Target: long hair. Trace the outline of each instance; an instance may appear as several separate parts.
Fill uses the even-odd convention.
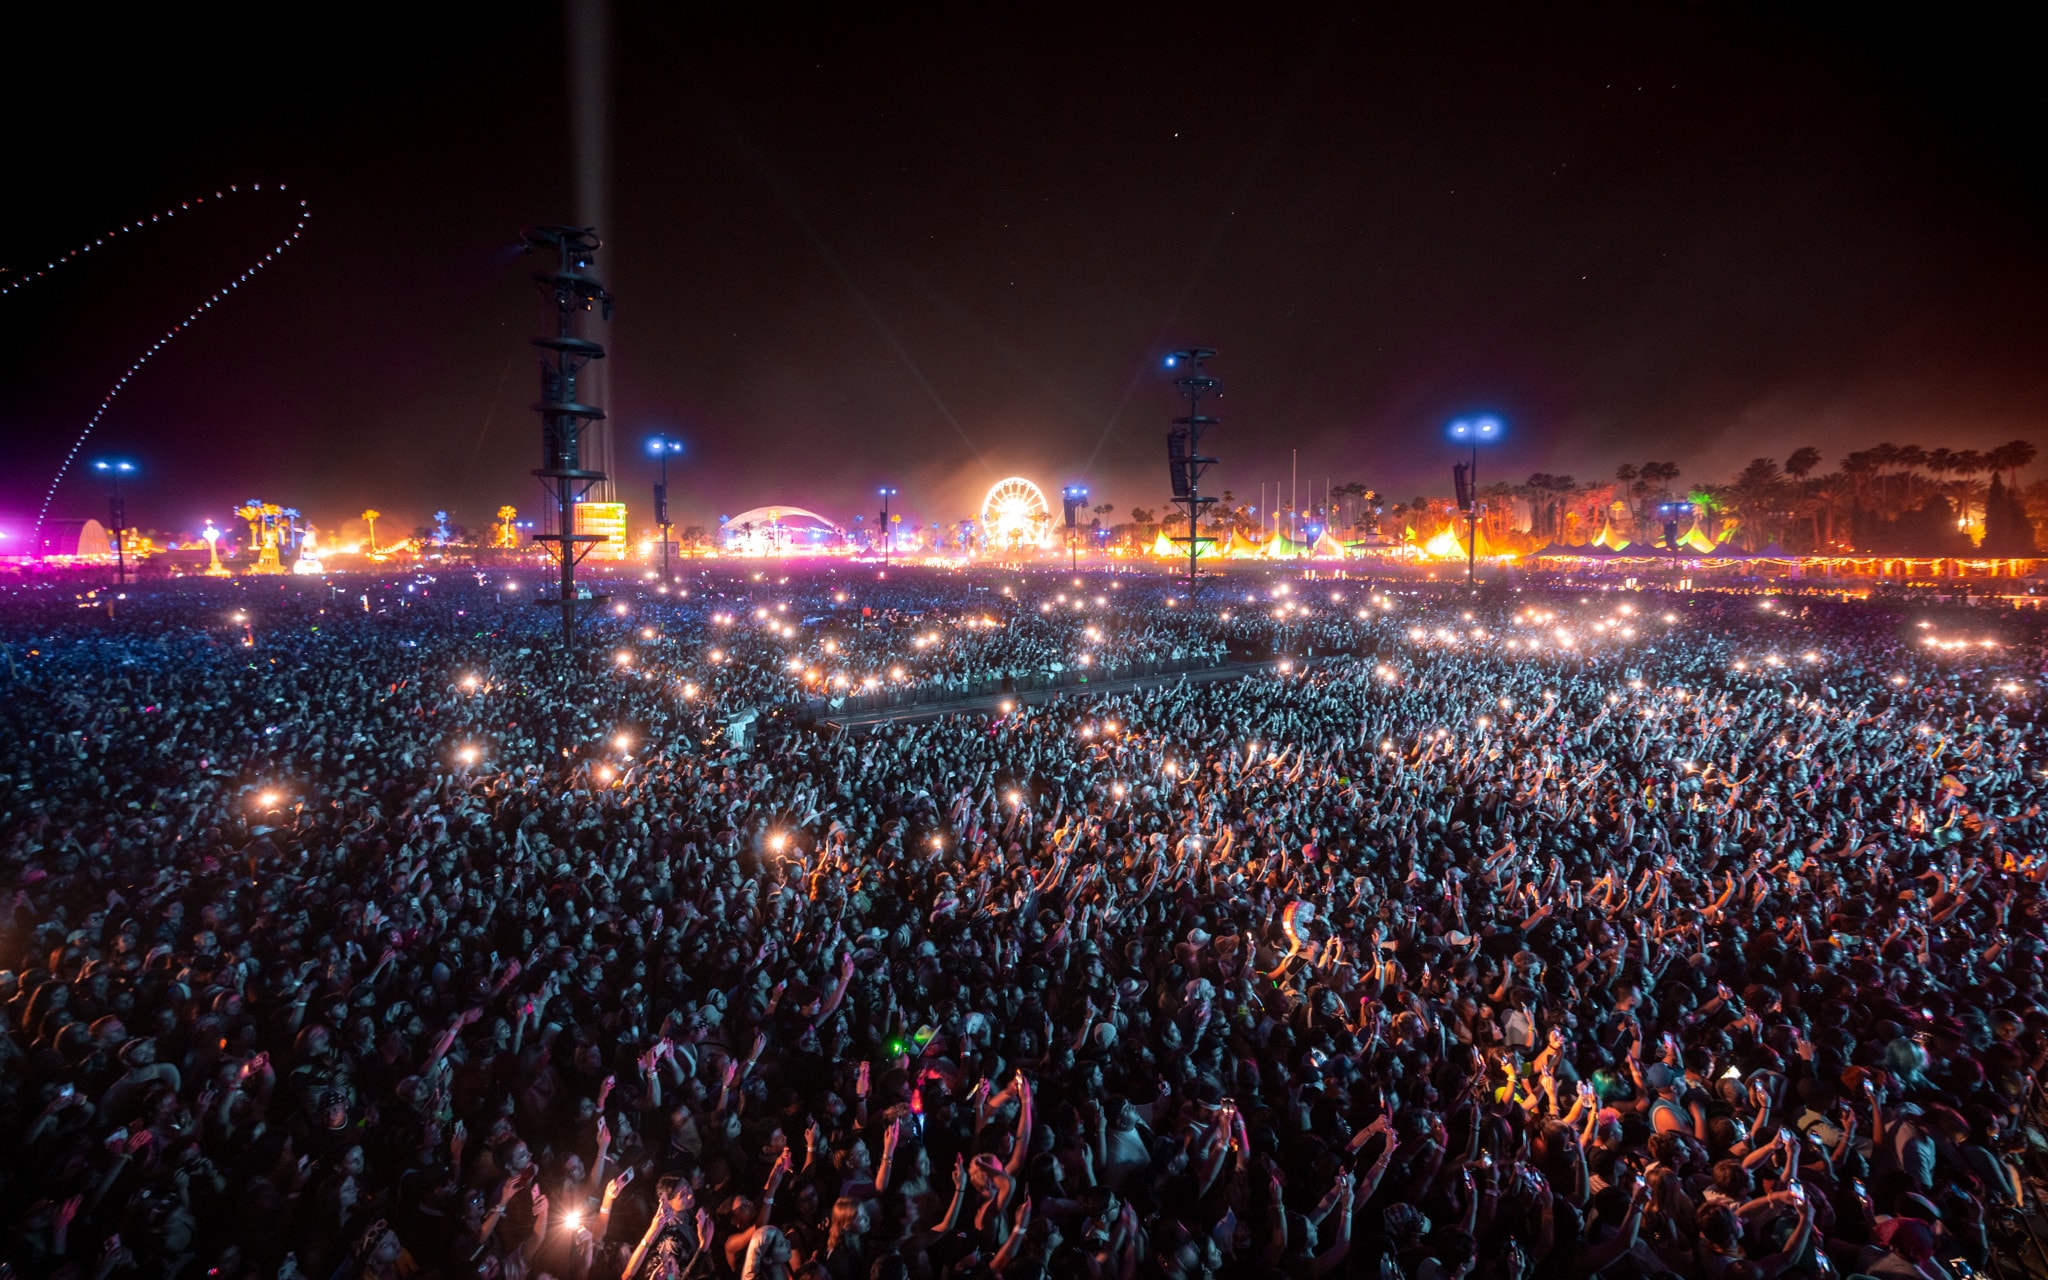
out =
[[[862,1232],[863,1203],[853,1197],[841,1196],[835,1202],[832,1209],[827,1244],[827,1253],[837,1250],[847,1235],[859,1236]]]

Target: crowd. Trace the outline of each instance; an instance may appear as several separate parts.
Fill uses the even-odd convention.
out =
[[[897,572],[886,582],[820,573],[701,575],[588,618],[584,663],[561,661],[553,616],[521,604],[502,579],[185,584],[85,601],[45,586],[0,597],[0,1259],[14,1276],[796,1280],[1124,1280],[1800,1276],[1957,1277],[1986,1264],[2034,1206],[2036,1078],[2048,1058],[2041,629],[2027,614],[1728,595],[1417,593],[1397,584],[1233,578],[1192,603],[1171,581]],[[974,671],[1171,651],[1296,658],[1202,685],[1180,679],[852,730],[777,712],[819,677],[963,679]],[[746,744],[723,731],[747,710],[765,713]]]

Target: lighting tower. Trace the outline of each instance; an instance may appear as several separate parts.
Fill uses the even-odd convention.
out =
[[[666,474],[669,456],[683,452],[683,443],[667,436],[658,435],[649,438],[646,445],[648,453],[660,460],[660,480],[654,488],[655,519],[662,532],[662,575],[664,584],[672,584],[670,565],[670,523],[668,514]]]
[[[593,228],[536,225],[521,232],[526,252],[554,254],[554,269],[534,276],[552,315],[551,330],[532,340],[540,352],[542,395],[534,407],[543,424],[543,466],[533,471],[552,500],[558,517],[557,531],[534,534],[534,541],[553,544],[560,570],[559,596],[536,600],[536,604],[561,610],[564,650],[573,655],[577,598],[574,579],[574,566],[602,536],[575,532],[576,501],[607,476],[604,472],[583,467],[581,437],[586,424],[605,419],[603,408],[578,401],[577,379],[586,364],[605,355],[602,345],[577,335],[577,313],[598,309],[605,320],[611,319],[613,298],[598,280],[587,274],[601,241]],[[592,595],[592,604],[606,598]]]
[[[1170,353],[1165,360],[1166,367],[1178,371],[1175,381],[1180,393],[1189,402],[1188,414],[1174,419],[1168,437],[1169,470],[1175,504],[1186,506],[1188,530],[1185,540],[1188,547],[1188,589],[1190,606],[1195,602],[1200,544],[1214,540],[1198,536],[1198,518],[1202,508],[1216,499],[1199,496],[1199,477],[1218,460],[1201,454],[1201,438],[1206,430],[1220,425],[1220,419],[1201,413],[1202,398],[1221,395],[1223,384],[1205,371],[1206,360],[1215,356],[1215,349],[1189,348]]]
[[[889,565],[889,555],[892,536],[889,507],[890,499],[899,492],[895,487],[883,486],[878,491],[882,501],[880,516],[881,531],[883,539],[884,567],[883,571],[885,576]]]
[[[1502,434],[1502,425],[1498,419],[1488,416],[1471,419],[1459,419],[1449,424],[1448,433],[1457,442],[1470,444],[1471,461],[1454,465],[1454,484],[1459,505],[1468,517],[1468,589],[1474,585],[1476,569],[1476,524],[1479,512],[1476,477],[1477,447],[1483,441],[1491,443]]]
[[[1064,520],[1070,552],[1070,571],[1077,571],[1078,565],[1076,537],[1077,525],[1077,512],[1085,507],[1089,494],[1089,489],[1078,485],[1069,485],[1062,490]]]
[[[136,472],[135,464],[125,459],[103,460],[94,462],[95,470],[108,477],[111,485],[110,502],[110,515],[117,557],[117,585],[125,585],[125,505],[121,490],[121,477]]]

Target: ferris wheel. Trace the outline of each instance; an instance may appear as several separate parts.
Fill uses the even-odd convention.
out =
[[[981,508],[982,528],[990,546],[1010,549],[1044,545],[1051,525],[1049,506],[1044,494],[1035,483],[1020,477],[1011,477],[1000,481],[988,491]]]

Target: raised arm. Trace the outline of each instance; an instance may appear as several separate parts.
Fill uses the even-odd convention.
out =
[[[1016,1077],[1016,1088],[1020,1101],[1020,1112],[1012,1151],[1006,1166],[1006,1172],[1013,1178],[1019,1177],[1029,1158],[1033,1121],[1033,1092],[1028,1080],[1020,1070]]]

